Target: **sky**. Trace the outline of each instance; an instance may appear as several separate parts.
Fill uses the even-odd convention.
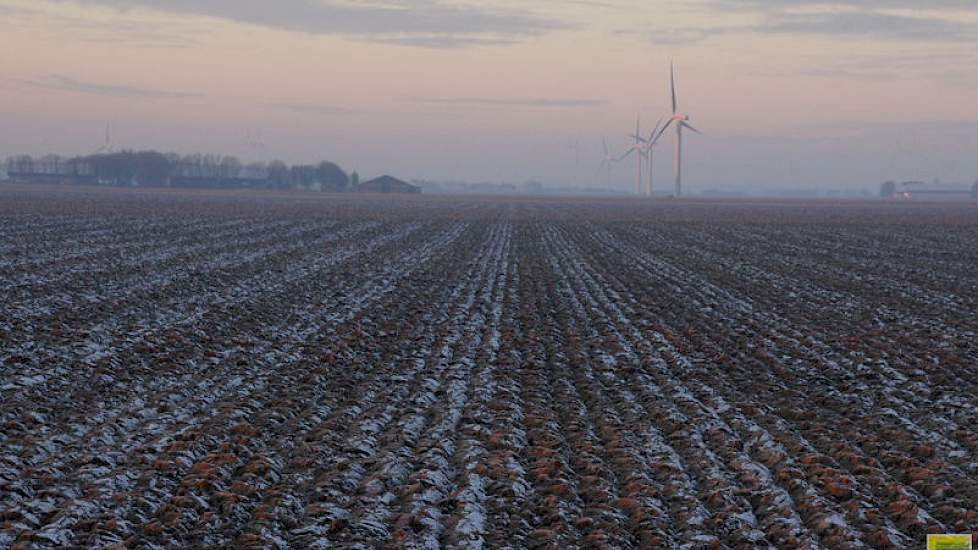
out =
[[[644,134],[669,110],[669,65],[675,63],[680,108],[703,134],[684,138],[684,186],[692,190],[820,189],[873,191],[887,179],[970,183],[978,179],[978,9],[974,0],[501,0],[492,1],[411,0],[0,0],[0,154],[87,154],[101,146],[108,123],[114,148],[231,154],[246,160],[281,159],[291,163],[331,160],[366,177],[388,173],[406,179],[489,181],[542,181],[551,185],[632,187],[634,163],[617,164],[609,175],[598,173],[603,138],[615,153],[625,151],[639,115]],[[664,187],[672,175],[672,133],[660,140],[655,157],[655,184]]]

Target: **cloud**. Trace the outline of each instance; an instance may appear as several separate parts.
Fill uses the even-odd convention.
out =
[[[157,23],[141,21],[117,21],[108,26],[103,20],[98,22],[79,18],[64,18],[60,26],[83,42],[115,44],[124,44],[128,47],[135,46],[167,48],[184,48],[196,46],[199,42],[197,37],[206,34],[199,29],[183,28],[161,28]],[[52,20],[49,16],[47,20],[49,25]]]
[[[978,39],[978,24],[959,16],[964,9],[973,12],[974,0],[929,0],[925,3],[915,0],[704,0],[699,6],[706,7],[714,16],[717,9],[748,17],[746,21],[735,24],[687,27],[661,27],[649,32],[645,29],[639,33],[653,43],[665,45],[682,45],[700,42],[716,36],[735,34],[780,34],[795,35],[806,34],[849,38],[868,37],[885,40],[962,42]],[[631,34],[636,31],[624,31]]]
[[[490,46],[509,45],[519,42],[515,37],[507,38],[496,38],[465,35],[418,35],[420,36],[380,37],[371,38],[370,41],[376,43],[435,49],[454,49],[475,46]]]
[[[597,99],[571,99],[549,98],[494,98],[472,97],[415,97],[410,100],[421,103],[463,106],[490,107],[512,106],[554,108],[571,108],[592,107],[606,104],[607,100]]]
[[[153,47],[172,48],[196,46],[198,37],[206,34],[207,29],[199,26],[192,26],[184,24],[161,27],[158,21],[131,17],[97,18],[70,15],[45,8],[44,3],[29,8],[17,6],[0,5],[0,17],[16,26],[23,24],[31,24],[45,28],[57,29],[59,39],[73,39],[93,43],[125,44],[126,47]]]
[[[169,91],[121,85],[85,82],[61,75],[53,75],[40,80],[22,80],[21,82],[29,86],[42,89],[96,95],[119,98],[135,98],[139,99],[152,98],[183,98],[200,97],[200,94]]]
[[[923,2],[919,0],[715,0],[716,3],[726,4],[731,7],[738,7],[743,8],[745,4],[756,7],[773,8],[800,7],[822,7],[871,8],[875,9],[880,8],[893,9],[897,8],[934,9],[974,8],[974,0],[927,0]]]
[[[978,33],[973,26],[960,22],[942,18],[909,16],[886,13],[857,11],[855,12],[781,14],[771,17],[762,24],[756,27],[756,31],[768,33],[804,33],[838,35],[872,36],[878,38],[912,39],[925,40],[957,40],[978,38]]]
[[[699,28],[687,27],[661,28],[651,32],[642,31],[640,34],[654,44],[667,46],[676,45],[686,45],[700,42],[712,37],[737,32],[749,31],[749,29],[741,26],[735,27]],[[636,34],[633,32],[629,32],[625,31],[618,34]]]
[[[18,6],[4,5],[0,5],[0,16],[8,17],[19,16],[27,16],[32,15],[37,12],[34,10]]]
[[[274,103],[270,105],[271,107],[296,113],[322,115],[346,115],[359,113],[360,111],[353,109],[329,105],[319,104],[281,102],[283,103]]]
[[[472,5],[456,5],[437,0],[403,0],[397,3],[363,2],[342,2],[335,0],[207,0],[57,0],[88,6],[101,6],[125,12],[138,8],[187,16],[204,16],[287,31],[329,35],[338,35],[370,41],[413,46],[445,48],[495,43],[507,39],[533,37],[563,26],[556,21],[520,12],[504,11]]]
[[[700,42],[715,36],[735,34],[804,34],[846,37],[871,37],[877,39],[959,42],[978,39],[978,27],[964,23],[941,18],[908,16],[870,12],[844,12],[840,13],[800,13],[770,15],[757,24],[707,28],[667,28],[642,33],[651,43],[663,45],[684,45]]]

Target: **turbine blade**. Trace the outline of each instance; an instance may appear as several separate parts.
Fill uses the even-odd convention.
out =
[[[609,151],[607,143],[605,138],[602,138],[602,143],[605,157],[609,157]]]
[[[670,87],[671,91],[672,111],[673,115],[677,113],[677,102],[675,86],[674,70],[674,66],[672,62],[670,62]]]
[[[636,151],[636,147],[633,147],[628,149],[625,153],[616,159],[616,162],[619,162],[623,160],[629,156],[634,152]]]
[[[636,134],[632,134],[627,137],[630,137],[634,139],[639,142],[646,142],[645,138],[642,137]]]
[[[698,134],[702,134],[702,132],[698,130],[691,125],[686,122],[682,122],[681,125],[686,128]]]
[[[661,128],[658,133],[658,134],[653,141],[653,143],[657,143],[657,142],[661,137],[669,126],[671,125],[674,120],[670,118]]]
[[[651,132],[647,141],[650,145],[654,145],[655,143],[654,139],[662,123],[662,117],[657,122],[654,128]]]

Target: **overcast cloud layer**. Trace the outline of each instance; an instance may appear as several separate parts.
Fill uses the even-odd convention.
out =
[[[284,30],[318,34],[334,34],[389,44],[413,47],[446,48],[510,44],[565,28],[568,24],[557,9],[550,9],[548,17],[539,13],[547,4],[536,4],[533,11],[487,8],[480,5],[459,4],[430,0],[402,0],[396,3],[372,2],[352,3],[329,0],[279,0],[273,3],[262,0],[59,0],[63,2],[111,8],[125,12],[144,9],[183,15],[211,17]],[[660,34],[661,42],[701,39],[712,34],[762,32],[865,36],[909,39],[978,40],[978,24],[932,15],[941,10],[975,10],[975,2],[968,0],[935,0],[924,3],[918,0],[844,0],[829,2],[813,0],[708,0],[717,8],[758,14],[762,20],[755,25],[673,29]],[[895,14],[892,9],[911,8],[923,13]],[[799,8],[818,11],[798,13]]]
[[[132,0],[65,0],[86,5],[108,7],[124,11],[142,8],[184,15],[215,17],[232,21],[286,30],[317,34],[338,34],[407,45],[443,47],[506,42],[517,36],[533,36],[560,26],[554,21],[513,11],[506,11],[474,6],[454,5],[433,0],[404,0],[394,3],[365,2],[353,3],[324,0]]]

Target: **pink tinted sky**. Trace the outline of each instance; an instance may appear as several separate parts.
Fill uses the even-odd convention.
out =
[[[640,112],[645,126],[667,112],[669,59],[677,60],[681,106],[706,135],[689,137],[686,181],[690,189],[779,187],[874,188],[885,179],[933,179],[972,183],[978,176],[978,12],[973,0],[848,0],[829,2],[809,0],[558,0],[475,2],[440,0],[0,0],[0,154],[87,153],[99,147],[106,120],[112,124],[114,146],[234,154],[249,160],[283,159],[292,163],[328,158],[368,176],[387,172],[409,178],[523,181],[530,178],[565,185],[594,185],[602,136],[620,151]],[[671,138],[663,139],[655,177],[669,176]],[[613,184],[626,189],[633,177],[630,163],[613,171]]]

